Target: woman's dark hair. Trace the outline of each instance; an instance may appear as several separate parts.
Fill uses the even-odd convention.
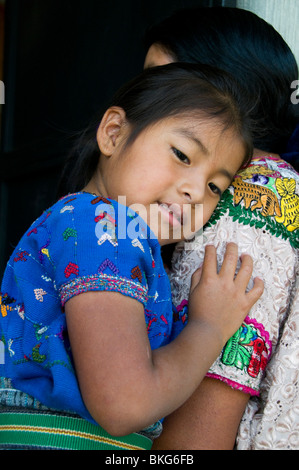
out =
[[[235,131],[236,138],[241,139],[244,145],[244,163],[248,162],[252,156],[253,147],[251,134],[252,130],[252,123],[249,117],[249,103],[246,93],[230,75],[211,66],[196,64],[176,64],[149,68],[121,88],[114,97],[108,107],[117,106],[124,110],[131,130],[125,146],[131,145],[141,132],[148,127],[165,118],[185,115],[192,116],[202,119],[213,119],[217,121],[223,130],[230,128]],[[96,139],[96,134],[101,118],[98,117],[82,134],[66,162],[59,189],[59,196],[72,192],[82,190],[92,177],[99,161],[100,153]]]
[[[276,30],[272,26],[252,12],[236,8],[222,7],[197,7],[178,11],[163,21],[149,28],[145,37],[146,52],[152,44],[157,44],[176,61],[192,63],[198,62],[211,65],[215,65],[233,75],[235,79],[245,86],[254,105],[252,112],[253,119],[259,123],[259,128],[267,131],[260,134],[256,134],[254,138],[255,147],[265,151],[279,153],[283,152],[286,148],[288,140],[299,120],[298,109],[291,101],[291,83],[298,79],[298,68],[295,58],[287,44]]]

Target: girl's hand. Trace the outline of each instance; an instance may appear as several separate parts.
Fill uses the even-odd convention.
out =
[[[225,254],[224,261],[219,273],[217,273],[217,261],[216,248],[211,245],[206,246],[204,263],[202,267],[193,274],[191,285],[189,303],[189,312],[190,320],[199,320],[217,331],[225,342],[235,333],[252,307],[261,296],[263,292],[264,286],[263,282],[260,278],[255,278],[253,287],[248,293],[246,290],[253,271],[253,263],[252,258],[248,255],[242,255],[241,259],[242,263],[239,272],[236,274],[238,258],[238,246],[234,243],[229,243]]]

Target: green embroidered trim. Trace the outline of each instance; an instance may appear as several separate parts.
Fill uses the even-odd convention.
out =
[[[239,369],[243,369],[244,367],[249,365],[251,354],[241,343],[247,344],[245,340],[241,338],[242,328],[240,328],[229,340],[224,348],[223,353],[221,360],[225,365],[237,367]]]
[[[298,249],[299,243],[299,238],[295,232],[289,232],[283,224],[276,221],[274,217],[268,216],[262,216],[258,210],[253,211],[244,207],[242,203],[235,205],[233,200],[233,196],[228,189],[223,194],[221,200],[217,206],[209,221],[204,228],[214,226],[222,216],[226,214],[232,217],[233,221],[237,221],[244,225],[254,226],[259,229],[267,230],[272,235],[288,241],[293,248]]]
[[[244,323],[234,335],[232,336],[224,347],[221,359],[222,363],[228,366],[233,366],[242,371],[246,367],[247,372],[251,377],[256,378],[261,370],[264,370],[267,363],[268,350],[264,338],[258,335],[258,330],[252,326]]]

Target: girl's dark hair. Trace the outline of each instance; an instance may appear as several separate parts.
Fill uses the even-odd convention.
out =
[[[245,93],[230,75],[211,66],[196,64],[180,64],[176,63],[148,69],[122,87],[115,95],[108,107],[116,105],[125,111],[127,120],[130,126],[130,134],[125,145],[131,145],[141,132],[145,129],[159,121],[166,118],[185,115],[205,119],[214,119],[220,124],[222,129],[234,128],[236,138],[242,139],[244,146],[244,163],[248,162],[252,156],[253,147],[251,135],[251,121],[249,117],[249,103]],[[65,166],[59,189],[59,196],[72,192],[81,191],[91,178],[96,169],[100,156],[100,152],[96,139],[96,134],[101,118],[97,118],[82,134],[70,155]]]
[[[147,32],[145,38],[146,52],[152,44],[158,44],[172,57],[174,61],[215,65],[233,75],[235,79],[246,87],[254,105],[252,112],[253,118],[264,131],[254,136],[254,146],[264,151],[280,153],[286,149],[287,142],[299,120],[298,109],[291,101],[291,83],[298,79],[298,67],[293,54],[287,44],[280,35],[272,26],[252,12],[236,8],[222,7],[197,7],[178,11],[158,24],[151,27]]]

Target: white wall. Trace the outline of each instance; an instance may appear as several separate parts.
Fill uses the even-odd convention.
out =
[[[237,0],[237,7],[252,11],[272,25],[281,35],[290,47],[296,58],[298,64],[299,66],[299,0]]]

